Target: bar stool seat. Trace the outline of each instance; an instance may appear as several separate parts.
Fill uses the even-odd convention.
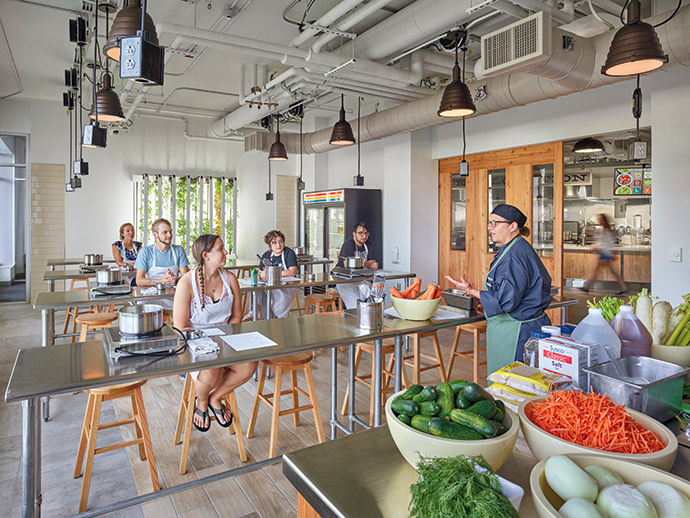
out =
[[[328,288],[326,292],[326,294],[333,296],[337,312],[338,311],[342,311],[343,309],[343,304],[342,299],[340,295],[335,288]]]
[[[369,388],[370,394],[369,426],[374,426],[375,394],[376,387],[373,382],[375,371],[375,344],[370,342],[366,342],[357,344],[355,354],[354,370],[355,376],[355,382],[359,382]],[[382,396],[381,401],[384,405],[387,394],[394,391],[395,387],[390,385],[391,380],[395,380],[394,365],[394,345],[382,345],[382,385],[381,392]],[[358,375],[358,370],[363,352],[371,356],[371,370],[369,374]],[[346,390],[344,402],[341,411],[342,415],[347,415],[349,406],[349,385]],[[403,388],[409,387],[409,380],[405,369],[403,367],[402,372],[402,384]],[[386,356],[391,354],[387,367],[386,364]]]
[[[72,320],[72,328],[71,333],[76,333],[77,325],[76,318],[81,314],[90,313],[95,311],[93,304],[88,311],[86,311],[78,306],[68,307],[65,314],[65,321],[63,329],[63,334],[67,334],[70,324],[70,320]],[[76,290],[87,290],[89,279],[71,279],[69,291]],[[72,342],[76,342],[76,336],[72,336]],[[87,286],[78,286],[79,283],[83,283]]]
[[[486,352],[486,348],[481,346],[480,342],[481,338],[481,334],[486,333],[486,321],[479,321],[457,326],[453,340],[447,368],[447,378],[450,379],[454,361],[456,356],[462,358],[471,360],[473,363],[473,382],[478,383],[480,366],[486,365],[488,361],[480,359],[480,351]],[[460,335],[463,330],[467,332],[471,332],[473,336],[473,348],[461,351],[457,351]]]
[[[79,514],[87,509],[89,491],[94,459],[95,455],[130,446],[138,446],[140,460],[147,460],[153,491],[161,490],[145,411],[141,387],[147,380],[137,382],[127,383],[86,390],[89,395],[78,450],[73,476],[77,478],[82,475],[82,466],[84,466],[82,487],[79,505]],[[133,417],[109,423],[101,424],[100,419],[101,408],[103,402],[127,397],[131,398]],[[136,435],[135,439],[103,447],[96,448],[98,430],[121,426],[134,423]]]
[[[336,311],[335,298],[333,295],[327,294],[310,294],[305,297],[305,311],[308,315],[311,311],[312,305],[314,308],[314,313],[320,313],[328,311]]]
[[[446,371],[444,366],[440,344],[436,331],[429,331],[427,332],[417,333],[412,335],[413,345],[413,350],[412,354],[404,356],[404,365],[411,366],[413,371],[412,380],[412,384],[420,384],[420,376],[422,372],[433,369],[438,368],[439,370],[441,382],[447,382],[447,378]],[[434,348],[434,356],[429,355],[421,352],[421,338],[431,337]],[[421,366],[421,358],[432,360],[434,363],[427,365]]]
[[[82,342],[86,341],[88,331],[93,330],[99,330],[107,327],[111,327],[113,322],[118,319],[118,312],[98,312],[96,313],[90,313],[79,315],[75,317],[75,323],[81,325],[80,332],[79,341]]]
[[[185,377],[184,387],[180,404],[173,444],[179,444],[182,438],[182,449],[179,467],[179,474],[185,474],[187,470],[187,464],[193,420],[193,412],[195,400],[197,395],[194,381],[191,374],[187,373]],[[228,428],[229,434],[236,436],[240,458],[244,463],[248,460],[241,429],[240,418],[240,414],[238,408],[234,389],[223,397],[224,405],[232,412],[233,416],[232,424]],[[209,416],[210,420],[216,420],[215,415],[209,411]]]
[[[260,373],[246,437],[250,439],[253,435],[260,403],[266,404],[272,410],[269,450],[270,458],[277,456],[277,444],[279,424],[279,417],[283,415],[292,414],[295,427],[300,424],[299,412],[312,409],[319,444],[325,440],[310,364],[312,357],[311,353],[299,353],[291,355],[262,360]],[[263,393],[268,367],[274,371],[274,392]],[[292,408],[280,410],[280,397],[289,393],[292,397]],[[298,386],[297,370],[303,370],[307,385],[307,392]],[[290,373],[291,383],[291,388],[283,391],[281,385],[283,374]],[[299,406],[299,394],[308,400],[308,404]]]

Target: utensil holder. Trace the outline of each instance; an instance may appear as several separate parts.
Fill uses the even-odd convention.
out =
[[[358,301],[357,306],[357,327],[364,329],[370,329],[377,330],[383,328],[383,311],[384,305],[383,301],[371,303],[372,302],[364,302]]]
[[[281,285],[281,268],[278,266],[266,266],[266,285],[271,286]]]

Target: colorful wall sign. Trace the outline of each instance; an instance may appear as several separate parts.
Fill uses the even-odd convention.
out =
[[[339,202],[344,201],[344,189],[339,189],[341,190],[337,190],[318,192],[304,193],[304,204],[324,203]]]
[[[635,168],[616,168],[614,171],[614,194],[626,196],[637,195],[652,195],[652,174],[651,169]]]

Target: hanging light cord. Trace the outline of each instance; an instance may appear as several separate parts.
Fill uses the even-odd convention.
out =
[[[462,118],[462,127],[463,145],[463,149],[462,160],[465,161],[466,147],[466,128],[465,126],[466,118],[464,115]],[[465,83],[465,64],[466,52],[467,48],[463,46],[463,57],[462,78],[462,82]],[[457,53],[457,45],[456,47],[456,55]],[[457,57],[456,60],[457,63]]]
[[[99,2],[96,0],[95,3],[94,13],[95,17],[94,30],[94,52],[93,75],[93,84],[92,88],[93,92],[93,98],[94,120],[95,124],[99,123],[98,122],[98,118],[97,97],[96,66],[98,54],[98,8]]]
[[[271,160],[268,160],[268,166],[269,164],[268,173],[268,193],[271,193]]]
[[[357,133],[358,159],[357,177],[361,176],[360,171],[361,156],[360,149],[360,141],[361,143],[360,134],[360,126],[361,104],[361,96],[358,96],[358,129]]]
[[[303,140],[302,127],[303,117],[302,115],[299,119],[299,124],[300,146],[300,176],[299,178],[301,182],[303,179]]]
[[[78,47],[79,53],[79,87],[78,94],[79,116],[80,140],[84,141],[81,133],[83,130],[83,123],[82,116],[84,108],[82,104],[82,92],[83,88],[82,84],[83,72],[83,52],[85,51],[85,47],[80,46]],[[79,159],[82,160],[83,154],[82,146],[79,144]],[[77,134],[75,129],[75,160],[76,158]],[[76,113],[75,115],[75,125],[76,123]]]

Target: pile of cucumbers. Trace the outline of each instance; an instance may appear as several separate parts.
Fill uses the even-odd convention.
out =
[[[505,414],[505,408],[502,401],[494,399],[492,395],[477,384],[463,380],[456,380],[432,386],[412,385],[391,402],[391,409],[401,422],[419,431],[438,437],[462,440],[478,440],[495,437],[505,433],[507,429],[503,422]]]

